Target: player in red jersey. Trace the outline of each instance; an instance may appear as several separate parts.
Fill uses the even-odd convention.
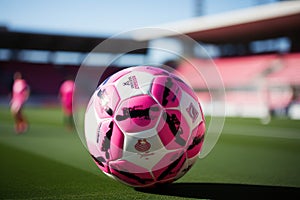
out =
[[[73,108],[72,101],[75,85],[73,80],[67,80],[63,82],[60,88],[59,94],[61,102],[63,112],[64,116],[64,122],[68,129],[72,130],[74,127],[73,115],[72,106]]]
[[[15,129],[16,133],[20,134],[26,132],[26,131],[28,127],[28,123],[25,117],[22,112],[22,109],[29,96],[30,92],[29,87],[25,80],[21,78],[23,77],[22,76],[20,72],[16,72],[14,75],[14,81],[12,89],[12,98],[10,103],[12,115],[13,115],[15,123]]]

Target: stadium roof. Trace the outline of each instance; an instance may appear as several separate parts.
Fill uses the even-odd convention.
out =
[[[297,37],[299,36],[300,28],[300,1],[285,1],[276,3],[248,8],[215,15],[203,16],[158,26],[156,28],[168,29],[173,31],[152,31],[147,30],[138,32],[133,37],[138,40],[143,41],[164,37],[175,37],[181,34],[181,33],[187,35],[196,40],[208,43],[222,43],[245,42],[264,39],[268,38],[285,36],[293,34]]]
[[[0,31],[0,48],[13,49],[24,49],[37,50],[58,51],[62,51],[83,52],[83,53],[92,51],[99,44],[108,38],[89,37],[73,36],[61,35],[39,34],[33,33],[13,32],[2,29]],[[122,53],[129,49],[138,49],[127,53],[144,54],[148,51],[146,48],[148,45],[147,41],[142,42],[129,39],[115,39],[110,39],[109,45],[101,48],[101,52],[106,53]]]

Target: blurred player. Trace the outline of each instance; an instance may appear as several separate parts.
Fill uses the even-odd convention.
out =
[[[27,100],[29,96],[30,91],[28,85],[24,79],[22,79],[22,76],[20,72],[16,72],[14,75],[14,81],[12,89],[12,98],[10,103],[12,115],[13,115],[15,123],[15,130],[17,134],[25,133],[28,128],[28,123],[24,116],[22,112],[22,109],[24,104]]]
[[[72,108],[72,101],[74,89],[74,81],[69,79],[63,82],[60,88],[59,94],[61,102],[63,112],[64,116],[64,122],[66,126],[69,130],[72,130],[74,127],[73,115]]]

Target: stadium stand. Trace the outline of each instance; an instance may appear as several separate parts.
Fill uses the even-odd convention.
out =
[[[202,107],[209,108],[209,104],[213,103],[210,93],[214,93],[224,85],[226,93],[225,99],[226,103],[227,115],[250,116],[261,116],[270,110],[285,110],[293,102],[297,103],[300,92],[300,53],[299,30],[300,16],[300,4],[296,1],[286,1],[212,16],[199,17],[160,26],[164,28],[169,28],[176,31],[168,35],[171,32],[142,30],[131,38],[135,39],[116,39],[112,45],[108,45],[99,52],[117,53],[122,51],[122,46],[133,46],[140,51],[130,53],[147,54],[148,41],[160,38],[172,38],[182,42],[178,31],[201,43],[213,45],[220,50],[220,55],[214,59],[214,65],[208,60],[198,58],[192,50],[189,58],[181,62],[176,68],[178,73],[195,89],[203,103],[208,105]],[[26,49],[45,50],[50,52],[61,51],[79,52],[83,54],[90,52],[98,43],[105,40],[105,38],[94,38],[70,36],[51,35],[11,32],[3,29],[0,33],[0,49],[9,49],[12,55],[9,61],[0,61],[0,97],[10,92],[12,74],[17,69],[21,71],[31,86],[32,93],[43,96],[56,94],[59,86],[66,74],[75,74],[78,67],[71,65],[51,64],[51,58],[47,64],[35,63],[27,63],[14,60],[18,56],[18,52]],[[282,39],[287,42],[287,49],[276,48]],[[262,48],[266,51],[256,51],[251,48],[255,42],[258,48]],[[191,45],[182,43],[183,47],[194,49]],[[228,43],[233,54],[226,53]],[[268,43],[272,48],[263,48]],[[194,76],[200,72],[202,78]],[[242,46],[243,51],[239,51]]]
[[[0,55],[0,104],[8,104],[10,98],[9,96],[12,86],[13,78],[13,74],[17,71],[21,72],[23,76],[27,81],[30,87],[31,93],[28,103],[37,104],[58,104],[58,99],[57,97],[60,85],[65,79],[71,77],[74,79],[81,64],[81,62],[74,64],[63,64],[56,62],[57,56],[67,53],[78,53],[82,58],[92,51],[95,53],[106,53],[110,55],[124,53],[128,48],[133,50],[125,53],[132,55],[143,55],[147,53],[148,42],[139,42],[131,39],[119,38],[110,39],[110,44],[105,43],[107,38],[99,37],[89,37],[66,35],[57,35],[8,31],[8,29],[0,29],[0,53],[2,57]],[[43,61],[39,58],[33,62],[25,56],[24,52],[29,52],[36,51],[43,52]],[[114,71],[118,70],[121,68],[110,67],[109,70]],[[96,46],[102,43],[104,44],[100,46]]]
[[[75,77],[78,67],[78,66],[57,65],[49,64],[32,63],[20,62],[12,62],[0,62],[1,68],[1,73],[0,78],[1,82],[0,87],[0,94],[3,95],[8,94],[11,90],[12,76],[15,71],[20,71],[26,80],[27,80],[31,90],[31,94],[36,95],[57,95],[57,92],[61,83],[67,76],[71,76]]]
[[[272,83],[280,81],[280,82],[292,85],[300,85],[300,53],[294,53],[290,54],[284,55],[284,60],[283,65],[284,65],[282,69],[275,72],[271,74],[267,77],[268,81]]]
[[[293,113],[300,113],[300,105],[298,97],[300,93],[299,63],[300,41],[299,43],[300,5],[299,1],[281,1],[275,3],[252,7],[253,8],[235,10],[214,15],[196,17],[185,20],[164,24],[158,27],[174,31],[175,32],[161,31],[152,31],[142,30],[133,36],[140,41],[154,40],[158,38],[168,38],[177,39],[178,43],[181,43],[183,50],[196,48],[191,42],[184,43],[184,39],[181,38],[182,34],[187,35],[195,41],[212,48],[216,51],[211,54],[215,62],[215,70],[205,66],[213,66],[206,60],[199,57],[206,57],[195,51],[186,51],[189,57],[178,66],[178,73],[184,76],[186,81],[190,82],[191,86],[195,88],[205,108],[210,108],[215,103],[222,100],[214,100],[210,94],[215,94],[213,93],[222,87],[218,80],[218,73],[224,83],[225,91],[226,111],[226,115],[261,117],[270,113],[284,113],[285,117],[293,102]],[[191,66],[196,65],[202,75],[202,79],[195,75],[200,73]],[[295,118],[300,119],[300,114],[297,114]],[[209,110],[204,110],[209,114]]]
[[[221,58],[217,58],[212,61],[214,61],[216,70],[219,72],[225,87],[228,88],[236,88],[245,87],[253,84],[255,80],[261,76],[266,70],[272,67],[272,63],[275,59],[277,55],[274,54],[270,55],[265,55],[247,56],[239,57]],[[205,81],[213,82],[214,75],[209,76],[213,71],[206,67],[214,66],[208,61],[201,59],[190,59],[189,63],[184,61],[177,68],[178,72],[183,76],[190,82],[191,86],[197,89],[206,87]],[[200,72],[206,80],[202,79],[200,82],[196,76],[195,78],[194,73],[198,73]],[[195,70],[194,72],[189,70]]]
[[[211,102],[211,97],[208,90],[213,90],[219,86],[214,84],[217,71],[223,81],[226,92],[225,100],[227,105],[227,115],[252,116],[263,116],[269,109],[273,111],[278,110],[285,110],[293,100],[292,87],[298,87],[300,84],[300,53],[289,53],[291,54],[281,55],[274,54],[224,58],[218,58],[214,59],[214,66],[216,70],[211,70],[212,64],[206,60],[200,59],[193,59],[189,62],[183,61],[177,68],[179,74],[187,80],[192,87],[196,89],[198,95],[202,102],[208,106]],[[199,73],[206,78],[199,79],[194,73]]]
[[[38,104],[42,103],[48,105],[57,103],[58,99],[57,98],[59,88],[62,81],[69,77],[75,77],[79,66],[65,65],[57,65],[51,64],[37,63],[15,62],[9,61],[7,62],[0,62],[1,69],[0,80],[0,96],[9,98],[9,95],[11,91],[13,78],[13,74],[17,71],[21,72],[24,78],[30,86],[31,97],[29,102],[33,104]],[[7,102],[7,99],[2,100]]]

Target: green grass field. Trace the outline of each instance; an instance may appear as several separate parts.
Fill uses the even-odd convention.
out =
[[[8,108],[1,107],[0,112],[0,199],[132,199],[154,199],[215,198],[236,197],[242,199],[264,195],[299,195],[300,183],[300,121],[295,121],[284,119],[273,119],[269,125],[261,125],[258,119],[227,118],[221,137],[212,152],[205,159],[199,159],[195,166],[182,178],[170,186],[154,190],[137,190],[119,183],[105,176],[95,165],[75,132],[66,130],[62,124],[62,114],[59,108],[25,108],[25,113],[30,123],[30,129],[26,134],[16,135],[13,130],[13,122]]]

